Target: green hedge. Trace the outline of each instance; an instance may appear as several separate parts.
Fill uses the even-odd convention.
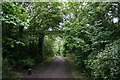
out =
[[[88,65],[86,67],[89,69],[91,69],[91,75],[97,78],[103,78],[107,80],[116,80],[117,77],[119,80],[120,76],[120,51],[119,53],[120,49],[119,46],[120,46],[119,44],[120,40],[118,40],[110,44],[106,45],[105,49],[102,51],[97,53],[97,55],[90,54],[87,61],[84,62]]]

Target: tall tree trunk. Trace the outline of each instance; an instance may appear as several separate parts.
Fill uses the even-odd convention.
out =
[[[22,38],[24,26],[20,26],[19,29],[19,37]]]
[[[44,47],[44,34],[40,34],[39,37],[39,43],[38,41],[39,51],[40,55],[43,56],[44,51],[43,53]]]

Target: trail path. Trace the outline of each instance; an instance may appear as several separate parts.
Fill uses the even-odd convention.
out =
[[[56,56],[56,58],[49,62],[49,63],[42,67],[34,68],[32,71],[32,75],[27,75],[27,71],[22,72],[25,78],[72,78],[72,77],[69,64],[65,61],[67,60],[65,60],[60,56]]]

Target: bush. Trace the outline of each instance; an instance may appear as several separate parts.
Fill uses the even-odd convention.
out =
[[[12,71],[12,67],[7,63],[9,62],[8,59],[7,60],[6,58],[1,61],[3,62],[2,65],[3,63],[2,67],[3,65],[2,70],[2,78],[17,78],[18,79],[23,77],[20,73],[14,72]]]
[[[27,59],[23,60],[20,60],[18,61],[20,65],[21,66],[23,67],[21,68],[29,68],[33,66],[34,64],[34,60],[32,59]]]
[[[94,55],[89,55],[89,56],[88,62],[86,62],[88,66],[86,67],[89,68],[93,71],[91,71],[91,75],[97,78],[104,78],[106,80],[116,80],[117,77],[119,80],[120,76],[120,66],[119,68],[120,62],[120,57],[118,44],[119,44],[118,42],[120,41],[114,41],[116,42],[106,45],[105,50],[104,50],[100,52],[98,52],[98,54],[94,57],[96,58],[91,57],[89,57]]]

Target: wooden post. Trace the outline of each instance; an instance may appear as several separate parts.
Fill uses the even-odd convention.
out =
[[[32,75],[32,70],[30,69],[28,69],[28,75]]]

